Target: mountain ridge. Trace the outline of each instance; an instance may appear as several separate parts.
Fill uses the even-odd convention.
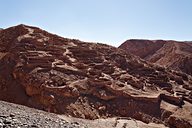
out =
[[[191,65],[192,59],[192,43],[184,41],[184,42],[168,40],[138,40],[134,39],[136,40],[128,40],[123,43],[118,47],[122,49],[123,49],[130,53],[140,57],[148,61],[159,65],[164,66],[171,69],[184,72],[191,75],[192,73],[192,69]]]

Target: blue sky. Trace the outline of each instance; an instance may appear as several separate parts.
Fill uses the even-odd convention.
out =
[[[192,40],[192,0],[0,0],[0,28],[5,28],[19,24],[24,24],[36,26],[48,31],[65,37],[79,39],[85,41],[106,43],[115,46],[119,46],[123,42],[128,39],[160,39],[183,40]]]

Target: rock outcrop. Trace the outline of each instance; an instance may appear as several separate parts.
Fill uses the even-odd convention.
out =
[[[123,50],[102,44],[88,43],[77,40],[64,38],[49,33],[38,28],[24,25],[20,25],[0,31],[0,99],[7,101],[24,105],[51,112],[68,115],[81,118],[92,119],[114,117],[130,117],[147,123],[151,122],[176,127],[178,120],[184,125],[191,127],[190,121],[192,113],[189,108],[192,108],[192,77],[183,73],[167,69],[147,62],[133,55],[127,53]],[[189,116],[177,116],[182,112],[186,112]]]
[[[184,72],[188,74],[192,75],[192,42],[180,42],[176,41],[154,40],[140,40],[135,39],[131,40],[128,40],[126,41],[121,45],[118,47],[125,50],[129,53],[131,53],[153,63],[163,66],[167,67],[167,68],[175,70]]]

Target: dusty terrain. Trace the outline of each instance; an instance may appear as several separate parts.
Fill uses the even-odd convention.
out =
[[[49,113],[35,109],[34,109],[19,105],[0,101],[0,128],[41,128],[39,127],[48,128],[85,128],[85,126],[81,125],[77,122],[69,122],[64,119],[59,118],[58,115],[50,113]]]
[[[121,45],[118,47],[125,50],[128,52],[138,56],[146,60],[159,65],[164,66],[171,69],[184,72],[188,74],[192,75],[192,42],[182,42],[174,41],[168,40],[170,41],[162,40],[140,40],[134,39],[136,40],[128,40],[126,41]]]
[[[14,103],[16,103],[58,114],[86,119],[92,119],[124,117],[139,120],[145,123],[154,123],[160,126],[165,125],[170,127],[185,128],[192,127],[192,91],[192,77],[184,73],[164,68],[147,62],[131,54],[127,53],[123,50],[102,44],[88,43],[77,40],[64,38],[49,33],[38,28],[24,25],[20,25],[0,31],[0,99]]]
[[[0,128],[142,128],[163,128],[166,126],[152,123],[146,124],[140,121],[134,119],[128,118],[112,118],[104,119],[90,120],[82,119],[78,118],[68,117],[64,115],[59,115],[42,111],[36,109],[30,108],[16,104],[0,101]]]

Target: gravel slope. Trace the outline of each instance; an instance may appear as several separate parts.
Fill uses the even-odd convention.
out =
[[[85,127],[81,126],[76,122],[68,122],[65,120],[60,118],[55,114],[49,113],[31,108],[15,104],[9,103],[2,101],[0,101],[0,128],[41,128],[39,127],[48,128],[83,128]]]
[[[125,118],[121,117],[102,119],[93,120],[89,120],[71,117],[68,117],[64,115],[59,115],[42,111],[24,106],[16,104],[0,101],[0,128],[164,128],[166,127],[162,124],[157,124],[151,123],[147,124],[137,120],[130,118]]]

